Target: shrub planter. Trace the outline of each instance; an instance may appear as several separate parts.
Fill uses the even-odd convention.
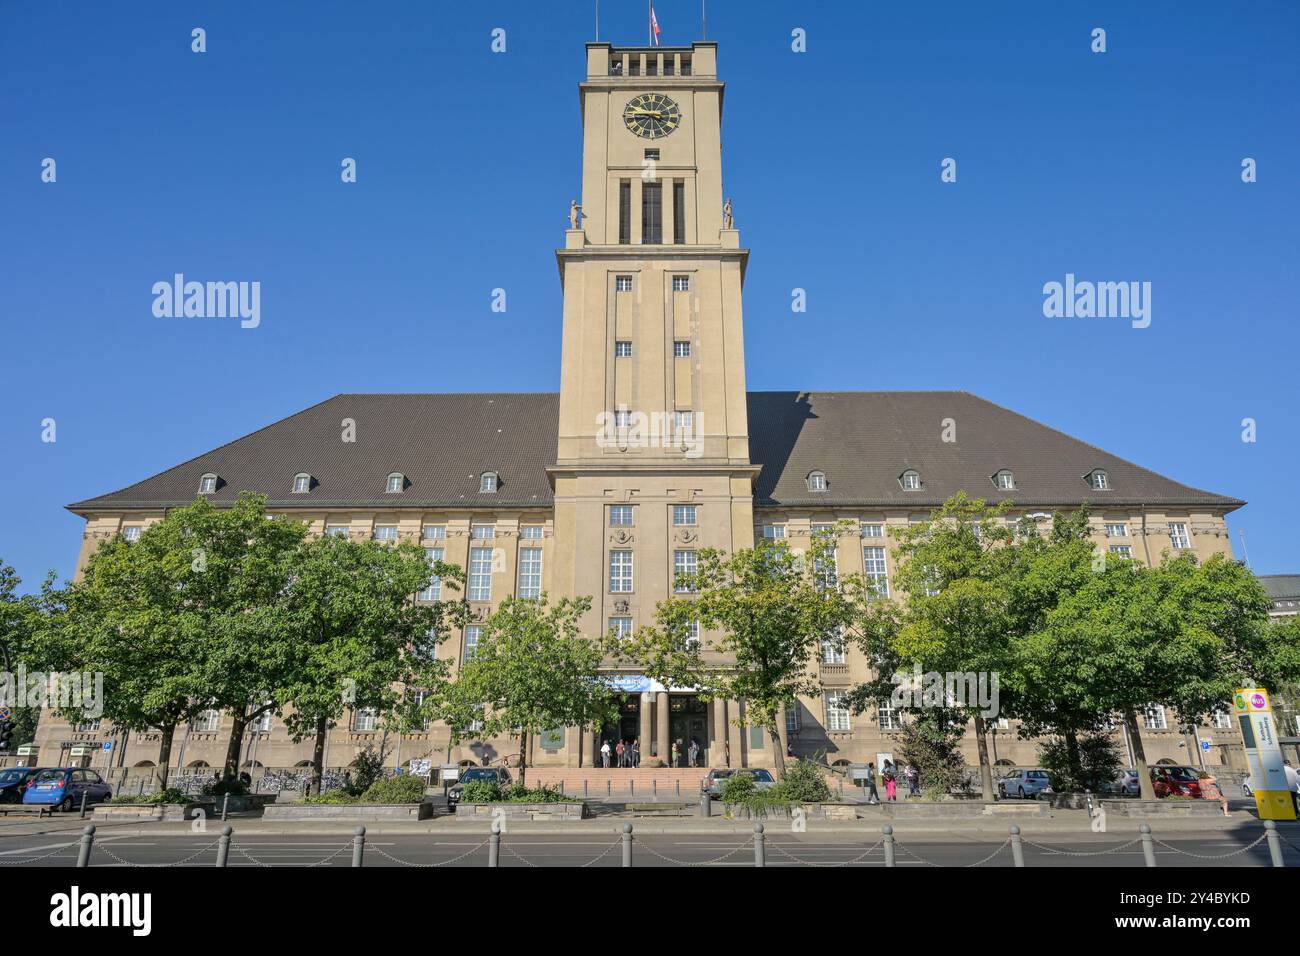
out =
[[[205,795],[199,798],[197,802],[204,804],[208,807],[211,815],[220,816],[224,804],[229,812],[242,812],[263,804],[255,803],[255,798],[250,795],[230,795],[227,805],[225,795]]]
[[[466,818],[501,816],[508,820],[561,820],[580,819],[589,816],[586,802],[542,803],[513,803],[504,801],[487,803],[468,803],[463,801],[456,804],[455,815],[459,818]]]
[[[902,802],[885,802],[880,805],[885,814],[892,817],[921,819],[970,818],[993,816],[1047,816],[1051,807],[1048,802],[1039,800],[1009,801],[986,803],[980,800],[955,799],[934,801],[922,800]]]
[[[207,809],[202,802],[190,802],[183,804],[98,804],[93,807],[92,819],[106,821],[155,821],[178,822],[195,818],[199,816],[207,817]]]
[[[271,803],[264,807],[262,820],[266,821],[301,822],[309,821],[362,823],[379,822],[413,821],[429,819],[433,814],[433,805],[428,802],[413,804],[368,804],[362,803],[340,804],[306,804],[300,803]]]
[[[805,819],[818,820],[852,820],[857,818],[857,804],[821,803],[809,803],[781,805],[752,809],[743,804],[723,804],[723,816],[732,819],[790,819],[795,806],[801,807],[805,815]]]
[[[1131,799],[1107,799],[1099,802],[1100,807],[1108,814],[1131,817],[1168,816],[1223,816],[1223,811],[1220,802],[1216,800],[1200,799],[1161,799],[1153,800]]]

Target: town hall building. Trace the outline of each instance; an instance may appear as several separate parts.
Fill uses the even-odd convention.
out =
[[[742,299],[748,256],[724,189],[721,139],[724,98],[715,42],[679,47],[622,47],[590,42],[580,92],[583,141],[582,193],[556,255],[563,294],[562,362],[559,393],[341,394],[121,490],[69,505],[86,523],[79,570],[96,547],[118,534],[127,538],[201,495],[220,507],[247,489],[267,496],[269,510],[306,522],[313,534],[420,543],[432,558],[464,567],[472,621],[439,649],[459,661],[472,654],[483,620],[506,596],[591,596],[588,633],[629,632],[652,621],[656,603],[672,596],[675,573],[693,570],[700,548],[742,549],[761,538],[805,544],[820,527],[849,522],[836,544],[839,571],[867,576],[888,594],[895,565],[890,530],[922,519],[954,493],[1014,502],[1013,515],[1043,515],[1088,504],[1099,551],[1157,564],[1165,552],[1231,553],[1225,517],[1244,502],[1178,483],[967,392],[752,392],[747,389]],[[530,742],[531,766],[575,768],[597,765],[602,739],[638,739],[643,760],[668,756],[672,742],[700,741],[703,766],[771,766],[774,756],[765,732],[744,725],[745,700],[703,701],[690,688],[666,687],[611,660],[608,675],[622,695],[620,722],[601,731],[559,728]],[[781,722],[782,746],[834,762],[875,760],[895,751],[898,717],[884,701],[854,714],[845,695],[869,673],[857,650],[828,648],[811,664],[821,693],[790,703]],[[447,727],[399,737],[386,733],[373,713],[356,711],[330,733],[326,765],[344,767],[362,747],[384,745],[390,767],[416,759],[500,762],[519,748],[515,739],[467,740],[448,751]],[[36,765],[147,768],[159,758],[159,735],[45,718],[29,757]],[[231,718],[214,711],[178,732],[172,755],[177,769],[221,767]],[[270,714],[248,731],[241,759],[246,768],[304,766],[312,743],[293,744],[279,719]],[[1192,759],[1174,715],[1154,706],[1145,713],[1147,758]],[[1002,722],[992,736],[993,759],[1026,766],[1036,763],[1036,745]],[[1236,737],[1226,722],[1199,730],[1214,763]],[[344,420],[355,422],[356,442],[341,441]],[[437,582],[415,600],[441,597]],[[961,441],[943,440],[949,420]]]

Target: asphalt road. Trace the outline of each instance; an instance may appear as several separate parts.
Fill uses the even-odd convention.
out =
[[[617,833],[507,833],[502,836],[500,866],[621,866],[621,840]],[[747,834],[649,833],[636,837],[633,852],[635,866],[703,865],[720,866],[754,866],[753,837]],[[488,854],[486,835],[450,834],[379,834],[367,839],[364,864],[368,866],[433,865],[486,866]],[[169,835],[100,835],[91,856],[91,866],[152,865],[213,866],[218,831],[204,834]],[[885,865],[879,840],[858,832],[800,834],[774,829],[766,837],[767,866]],[[229,866],[351,866],[352,846],[347,836],[324,835],[236,835],[229,857]],[[1024,852],[1026,867],[1083,866],[1144,867],[1142,848],[1130,835],[1104,835],[1072,840],[1026,838]],[[1262,842],[1246,852],[1238,852],[1259,834],[1254,830],[1248,837],[1225,833],[1172,836],[1156,846],[1158,866],[1270,866],[1267,846]],[[898,841],[896,858],[898,867],[955,866],[1012,866],[1011,847],[985,837],[936,836]],[[6,838],[0,846],[0,867],[73,866],[77,856],[76,836],[37,834]],[[1300,867],[1300,830],[1283,834],[1293,844],[1282,843],[1286,865]]]

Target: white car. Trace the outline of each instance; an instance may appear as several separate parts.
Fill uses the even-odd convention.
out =
[[[1000,779],[997,784],[999,796],[1005,799],[1011,795],[1023,799],[1028,798],[1037,799],[1040,794],[1053,792],[1050,783],[1048,773],[1043,770],[1024,769],[1014,771],[1007,776]]]

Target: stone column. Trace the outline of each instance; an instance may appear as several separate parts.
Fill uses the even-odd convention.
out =
[[[709,764],[713,767],[720,768],[725,766],[725,742],[727,737],[726,702],[719,698],[715,698],[710,704],[712,712],[712,738],[710,742]]]
[[[580,766],[589,768],[599,765],[596,759],[596,731],[585,729],[581,731],[580,758]]]
[[[727,734],[730,747],[731,767],[736,768],[745,766],[743,758],[743,730],[733,722],[740,714],[740,703],[736,701],[727,701],[727,707],[730,720],[728,725]]]
[[[661,760],[667,765],[670,760],[671,750],[671,743],[669,739],[669,695],[665,690],[655,694],[655,706],[656,710],[655,719],[656,734],[655,747]]]
[[[654,695],[648,692],[640,694],[639,733],[639,753],[643,766],[651,750],[653,728],[651,711]]]

